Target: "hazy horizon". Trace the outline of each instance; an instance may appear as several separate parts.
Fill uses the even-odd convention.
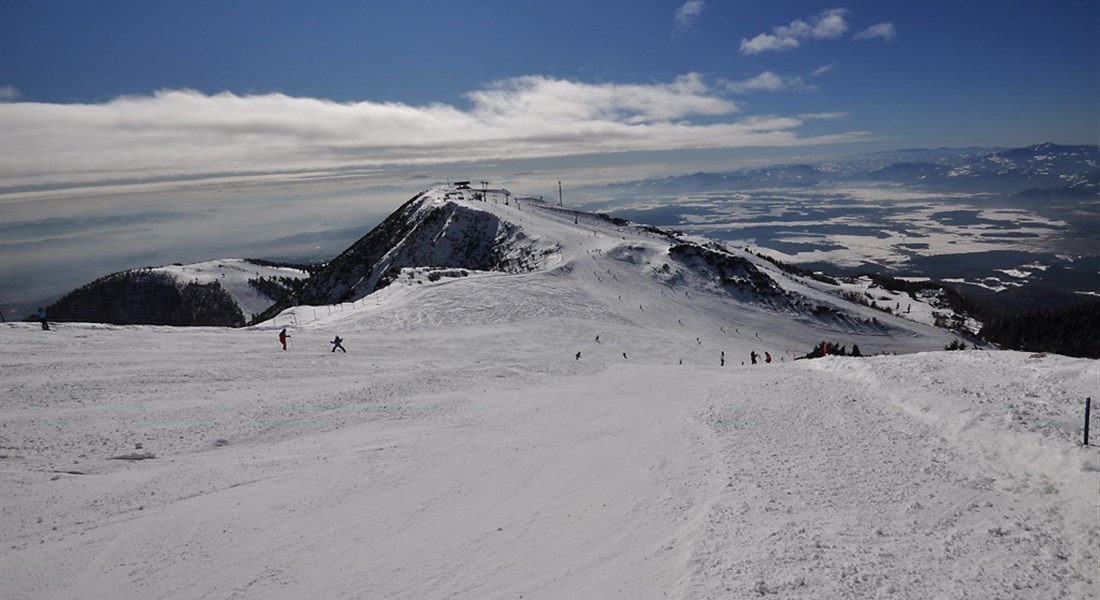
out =
[[[939,0],[918,5],[886,5],[866,0],[830,5],[810,1],[721,3],[705,0],[646,0],[630,8],[585,2],[461,5],[433,0],[386,4],[339,2],[316,6],[290,2],[154,4],[67,1],[47,3],[0,2],[0,307],[13,296],[46,298],[51,295],[28,279],[82,282],[125,268],[230,255],[323,256],[431,183],[454,179],[485,179],[523,194],[553,196],[563,180],[567,198],[591,186],[699,171],[721,171],[768,163],[818,161],[837,156],[913,147],[1020,147],[1043,142],[1095,145],[1100,139],[1096,105],[1100,95],[1100,4],[1084,1],[960,5]]]

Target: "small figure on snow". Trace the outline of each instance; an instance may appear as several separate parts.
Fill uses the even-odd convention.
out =
[[[39,307],[39,308],[35,315],[36,319],[40,322],[42,330],[49,330],[46,311],[43,307]]]
[[[331,352],[335,352],[339,348],[342,352],[346,353],[346,349],[342,345],[342,340],[339,336],[335,336],[334,341],[330,342],[333,346]]]
[[[581,356],[581,352],[579,351],[578,351],[575,356],[575,360],[579,360]]]
[[[626,353],[624,351],[623,355],[624,359],[628,359],[628,357]]]
[[[595,341],[596,343],[600,343],[600,336],[598,335],[595,336]]]
[[[769,363],[772,362],[772,358],[769,352],[766,351],[764,354],[765,354],[765,363]]]
[[[287,340],[291,337],[287,332],[286,328],[283,328],[279,334],[278,338],[282,346],[282,350],[287,350]]]
[[[724,367],[725,362],[724,351],[721,351],[720,362],[720,366]]]
[[[758,355],[755,351],[751,351],[750,355],[751,363],[753,365],[757,364],[757,359]]]

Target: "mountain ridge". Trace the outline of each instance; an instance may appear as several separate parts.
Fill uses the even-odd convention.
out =
[[[295,304],[332,304],[357,300],[389,284],[403,267],[460,268],[474,270],[520,271],[530,268],[553,249],[531,250],[528,256],[510,250],[530,246],[522,231],[492,214],[449,202],[448,194],[485,194],[454,189],[433,194],[431,190],[418,194],[400,207],[373,229],[319,269],[308,281],[258,316],[255,321],[262,321]]]
[[[1017,194],[1040,191],[1057,192],[1064,189],[1078,195],[1100,196],[1100,185],[1095,180],[1100,170],[1100,145],[1062,145],[1046,142],[1029,146],[1007,149],[985,148],[951,148],[895,150],[815,163],[778,164],[768,167],[754,167],[722,172],[704,172],[625,182],[616,185],[622,188],[645,189],[654,193],[674,193],[712,191],[730,191],[732,183],[742,189],[758,189],[773,186],[809,186],[826,183],[847,184],[865,181],[914,185],[925,190]]]
[[[95,322],[124,325],[222,326],[240,327],[293,287],[293,281],[308,276],[307,268],[254,259],[229,258],[184,265],[180,263],[158,267],[146,267],[116,272],[93,281],[70,292],[48,307],[47,313],[50,320],[65,322]]]
[[[790,357],[805,354],[823,339],[878,352],[939,349],[960,336],[972,343],[978,326],[932,297],[917,297],[877,288],[870,280],[840,282],[799,272],[742,249],[732,249],[710,239],[679,234],[602,215],[560,207],[535,199],[500,194],[483,199],[475,192],[442,187],[423,192],[395,214],[436,212],[448,225],[421,230],[448,233],[434,236],[394,235],[394,228],[381,225],[357,243],[388,259],[371,266],[354,262],[355,252],[342,255],[355,269],[339,265],[319,271],[299,292],[258,317],[255,327],[297,326],[321,320],[342,328],[370,330],[389,327],[389,319],[378,316],[393,302],[416,307],[416,315],[391,318],[444,325],[471,318],[507,323],[534,314],[556,314],[565,320],[587,316],[642,327],[692,328],[739,336],[769,333]],[[460,264],[410,263],[397,257],[430,256],[434,241],[447,246],[453,241],[467,239],[468,228],[487,221],[497,225],[494,244],[479,244]],[[301,301],[303,288],[326,300],[316,305]],[[550,289],[559,300],[550,305],[539,295]],[[474,312],[453,312],[459,306],[479,306]],[[371,281],[386,284],[367,294]],[[870,293],[880,304],[861,300]],[[355,317],[370,305],[376,309]],[[342,298],[336,305],[326,298]]]
[[[270,323],[297,307],[355,304],[394,286],[433,286],[457,278],[531,274],[575,280],[575,285],[590,290],[622,285],[623,293],[601,299],[607,310],[629,321],[639,316],[623,312],[624,296],[640,296],[639,312],[654,293],[662,296],[661,318],[690,309],[684,305],[706,301],[706,320],[721,328],[723,323],[773,330],[778,319],[798,324],[788,331],[790,353],[806,352],[821,339],[858,339],[861,346],[887,351],[882,339],[902,333],[929,339],[922,347],[932,350],[959,336],[973,343],[980,324],[938,299],[882,289],[870,279],[839,281],[806,273],[744,250],[729,248],[712,239],[685,235],[600,214],[570,209],[532,198],[515,196],[506,190],[480,191],[441,185],[419,193],[330,262],[293,281],[285,280],[283,290],[290,290],[247,320],[221,286],[230,260],[212,261],[199,268],[183,265],[126,272],[94,282],[50,307],[51,319],[130,324],[205,325],[232,326]],[[122,294],[118,280],[136,280],[142,284]],[[149,292],[149,278],[156,279],[159,292]],[[187,303],[190,297],[203,299],[196,308]],[[518,291],[520,304],[533,304]],[[96,311],[73,309],[95,305]],[[585,261],[596,261],[590,273]]]

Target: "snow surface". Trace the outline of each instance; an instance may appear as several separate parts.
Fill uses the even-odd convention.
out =
[[[506,214],[542,245],[556,239],[561,254],[544,269],[520,274],[461,272],[433,278],[429,269],[409,269],[392,285],[355,303],[332,307],[298,307],[261,326],[239,329],[59,324],[48,333],[24,323],[0,325],[0,597],[15,599],[586,598],[1100,598],[1100,449],[1080,445],[1084,397],[1100,398],[1100,361],[993,351],[935,352],[952,334],[865,307],[888,325],[878,329],[843,327],[709,289],[703,279],[663,280],[668,257],[657,237],[543,206],[486,203],[476,209]],[[833,338],[892,356],[792,361],[787,353]],[[773,353],[772,364],[745,365],[750,350]],[[274,338],[283,326],[293,335],[285,352]],[[329,352],[333,335],[342,336],[348,354]],[[792,278],[783,284],[813,294],[826,294]]]

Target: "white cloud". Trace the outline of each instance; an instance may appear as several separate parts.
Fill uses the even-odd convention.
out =
[[[687,0],[684,4],[677,9],[674,16],[674,36],[679,36],[684,34],[693,27],[706,7],[705,0]]]
[[[21,92],[16,88],[10,85],[6,85],[1,87],[0,88],[0,102],[13,101],[20,99],[22,96]]]
[[[743,81],[727,81],[723,82],[726,89],[734,93],[742,93],[758,91],[810,90],[814,88],[804,83],[800,77],[785,76],[779,75],[771,71],[765,71],[754,77]]]
[[[495,83],[489,89],[466,94],[475,106],[473,113],[483,123],[512,123],[517,117],[525,121],[553,124],[604,121],[636,125],[659,121],[683,119],[695,115],[715,116],[738,111],[736,104],[715,95],[709,90],[698,74],[691,73],[680,77],[670,84],[640,85],[606,84],[596,85],[536,76],[522,77]]]
[[[745,54],[755,54],[767,51],[782,51],[797,48],[799,44],[798,40],[792,37],[781,37],[769,34],[760,34],[750,40],[742,39],[740,47],[741,52]]]
[[[814,77],[819,77],[826,74],[830,72],[835,68],[835,64],[828,64],[817,68],[810,74]]]
[[[867,40],[880,39],[886,41],[890,41],[896,38],[896,30],[893,24],[888,22],[884,22],[873,25],[864,30],[859,32],[854,35],[854,39],[863,40]]]
[[[788,25],[775,27],[772,33],[762,33],[751,39],[742,39],[740,47],[742,54],[755,54],[768,51],[784,51],[799,47],[802,39],[834,39],[842,36],[849,30],[845,17],[848,11],[842,8],[826,10],[807,20],[797,19]]]
[[[798,115],[798,118],[805,121],[812,120],[834,120],[848,118],[851,113],[843,112],[826,112],[822,113],[805,113]]]
[[[795,117],[735,119],[740,107],[707,85],[698,74],[688,74],[664,84],[592,84],[535,76],[503,80],[467,94],[469,108],[440,104],[422,106],[364,101],[349,103],[273,94],[239,96],[231,93],[208,95],[189,90],[164,90],[149,96],[126,96],[99,104],[0,103],[4,133],[0,138],[0,163],[5,191],[34,186],[70,186],[116,181],[145,181],[214,178],[245,174],[285,177],[306,171],[334,174],[340,170],[645,151],[803,145],[865,139],[862,133],[806,138],[796,132],[806,119]]]

